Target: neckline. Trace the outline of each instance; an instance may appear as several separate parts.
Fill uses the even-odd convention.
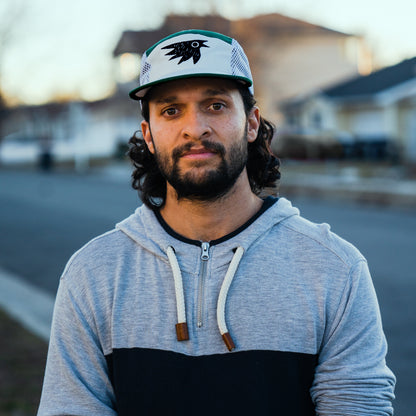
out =
[[[208,241],[211,246],[222,243],[234,237],[250,226],[254,222],[266,211],[278,201],[278,197],[268,196],[263,201],[263,203],[259,211],[255,214],[247,221],[242,225],[232,232],[224,236],[214,240]],[[180,234],[175,231],[169,226],[161,215],[159,210],[155,210],[154,212],[157,219],[160,224],[165,231],[170,235],[176,239],[189,244],[200,246],[202,241],[196,240],[190,239]]]

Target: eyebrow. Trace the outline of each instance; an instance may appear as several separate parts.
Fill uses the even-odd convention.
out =
[[[215,89],[207,88],[203,93],[204,96],[211,97],[209,96],[225,95],[229,97],[231,97],[231,95],[227,89]],[[167,96],[165,97],[163,96],[157,99],[155,99],[155,103],[158,104],[167,104],[176,102],[179,98],[175,95],[170,95],[172,96]]]
[[[224,95],[231,96],[231,95],[227,89],[207,89],[204,93],[204,95],[210,96],[215,95]]]

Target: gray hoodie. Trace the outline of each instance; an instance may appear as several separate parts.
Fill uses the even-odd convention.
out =
[[[391,415],[395,378],[384,362],[387,349],[376,297],[365,259],[353,246],[331,232],[327,224],[318,225],[305,220],[287,199],[282,198],[231,235],[212,242],[197,242],[177,235],[158,219],[154,212],[143,206],[113,230],[94,239],[72,256],[62,275],[55,307],[49,351],[39,415],[172,415],[217,414],[306,415]],[[175,326],[187,325],[188,338],[179,342]],[[235,349],[224,343],[224,332],[233,341]]]

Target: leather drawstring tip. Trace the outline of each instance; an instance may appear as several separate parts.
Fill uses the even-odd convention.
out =
[[[235,345],[229,333],[227,332],[222,335],[223,340],[227,347],[229,351],[233,351],[231,350],[235,349]]]
[[[176,328],[177,340],[180,341],[184,341],[189,340],[188,327],[186,322],[182,323],[180,323],[176,324]]]

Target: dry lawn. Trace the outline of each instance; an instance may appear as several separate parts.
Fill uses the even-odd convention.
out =
[[[4,312],[0,310],[0,416],[35,416],[39,402],[47,351],[47,344],[26,330],[16,322],[8,317]]]

